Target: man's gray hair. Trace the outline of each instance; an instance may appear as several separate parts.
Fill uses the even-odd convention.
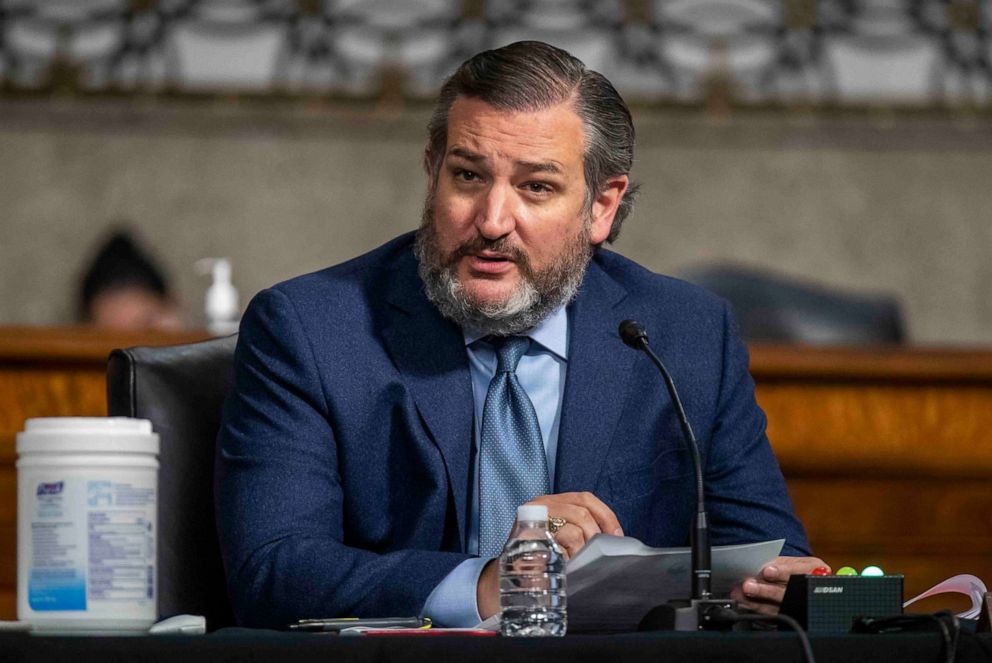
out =
[[[596,196],[604,189],[609,178],[628,174],[633,164],[634,128],[628,107],[611,83],[602,75],[586,68],[582,62],[565,51],[542,42],[524,41],[480,53],[463,63],[443,86],[428,127],[429,136],[423,163],[435,187],[447,147],[448,114],[457,97],[476,98],[497,109],[520,112],[541,110],[574,99],[574,109],[583,122],[585,141],[583,158],[587,214],[591,209]],[[632,183],[623,196],[606,241],[612,243],[618,237],[623,222],[632,209],[637,186]]]

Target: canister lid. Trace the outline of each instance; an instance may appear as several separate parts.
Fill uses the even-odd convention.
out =
[[[153,432],[150,420],[121,417],[51,417],[28,419],[25,423],[25,430],[17,434],[16,449],[19,455],[35,453],[118,453],[159,455],[159,435]]]

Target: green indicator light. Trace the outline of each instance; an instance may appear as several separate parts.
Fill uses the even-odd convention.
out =
[[[880,577],[885,575],[882,569],[877,566],[869,566],[864,568],[861,575],[867,577]]]
[[[836,572],[836,576],[857,576],[858,572],[853,568],[849,566],[845,566],[841,568]]]

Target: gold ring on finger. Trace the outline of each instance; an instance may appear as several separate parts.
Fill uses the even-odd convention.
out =
[[[552,535],[554,535],[566,525],[567,523],[566,519],[561,517],[549,517],[549,530]]]

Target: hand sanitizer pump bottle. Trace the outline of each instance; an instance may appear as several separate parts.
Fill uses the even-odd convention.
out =
[[[203,273],[211,274],[212,282],[206,292],[205,299],[205,310],[206,326],[209,333],[214,336],[226,336],[237,332],[240,318],[239,295],[231,280],[231,266],[229,258],[204,258],[197,262],[198,269]]]
[[[548,508],[543,505],[523,505],[518,507],[516,524],[499,559],[500,581],[501,633],[505,636],[565,636],[567,623],[566,614],[567,602],[564,571],[565,561],[563,552],[548,530]]]

